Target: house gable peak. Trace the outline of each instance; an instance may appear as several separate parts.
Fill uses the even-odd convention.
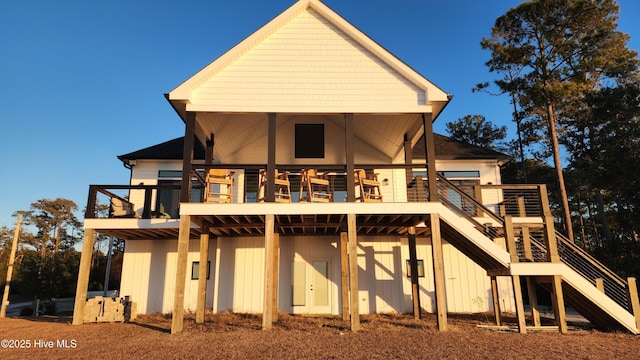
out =
[[[300,0],[275,18],[173,90],[168,95],[169,100],[179,111],[252,112],[374,112],[415,113],[432,112],[435,117],[449,100],[448,95],[324,4],[317,0]]]

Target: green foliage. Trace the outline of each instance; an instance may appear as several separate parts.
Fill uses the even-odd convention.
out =
[[[486,120],[484,116],[480,115],[468,115],[454,122],[450,122],[446,124],[447,131],[452,138],[474,145],[499,151],[504,150],[507,145],[499,141],[505,139],[507,132],[506,126],[499,127]]]
[[[515,107],[521,111],[514,111],[519,133],[526,127],[547,139],[546,146],[552,152],[567,233],[573,238],[571,215],[560,153],[560,140],[570,152],[579,148],[597,158],[593,133],[598,132],[601,127],[600,119],[591,115],[599,94],[607,98],[613,95],[609,90],[636,83],[639,74],[637,52],[627,49],[628,35],[617,30],[618,5],[612,0],[535,0],[522,3],[497,19],[489,38],[484,38],[481,43],[483,48],[491,51],[491,59],[486,63],[491,71],[503,76],[495,82],[501,92],[510,94]],[[606,173],[606,167],[594,168],[594,173]]]
[[[63,236],[67,234],[67,227],[77,229],[81,227],[80,223],[73,213],[78,210],[77,205],[71,200],[60,198],[53,200],[41,199],[31,204],[29,211],[17,211],[16,214],[23,214],[25,225],[32,225],[36,227],[38,231],[33,245],[40,250],[41,256],[44,257],[48,251],[58,252],[62,244]],[[65,240],[68,243],[71,239],[67,237]]]
[[[31,209],[27,211],[17,211],[16,214],[22,214],[24,227],[20,234],[20,245],[18,249],[11,287],[11,295],[29,298],[38,298],[42,299],[72,297],[75,293],[81,254],[75,250],[74,245],[83,237],[81,224],[72,213],[78,209],[72,201],[58,198],[54,200],[41,199],[31,205]],[[93,260],[91,272],[92,284],[90,290],[102,289],[106,263],[106,255],[96,250],[92,255]],[[8,247],[10,248],[14,231],[3,227],[0,231],[0,272],[3,289],[8,259]],[[123,246],[119,240],[114,248],[110,280],[111,288],[119,288]],[[31,224],[38,230],[36,235],[31,234],[23,229]],[[98,244],[100,239],[95,239]]]
[[[72,297],[75,293],[75,286],[77,282],[77,276],[79,265],[80,254],[73,250],[64,254],[60,254],[55,257],[40,257],[38,253],[32,250],[29,250],[24,253],[19,269],[15,274],[15,281],[12,285],[11,294],[19,294],[31,298]]]
[[[621,237],[615,236],[602,246],[594,248],[592,253],[608,267],[624,278],[629,277],[634,277],[638,278],[640,275],[640,241],[634,238],[626,237]]]

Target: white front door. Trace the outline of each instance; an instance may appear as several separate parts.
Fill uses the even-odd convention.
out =
[[[329,280],[329,262],[325,260],[314,260],[309,263],[304,262],[294,262],[292,267],[293,275],[293,297],[294,313],[319,314],[331,314],[331,290]]]
[[[328,314],[331,312],[330,305],[330,295],[329,276],[328,271],[329,265],[328,261],[313,261],[311,271],[311,278],[309,284],[309,289],[308,296],[310,299],[310,313],[315,314]]]

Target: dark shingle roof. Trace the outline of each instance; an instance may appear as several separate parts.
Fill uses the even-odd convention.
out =
[[[497,159],[500,164],[504,164],[513,158],[508,155],[489,149],[470,144],[448,137],[438,134],[434,134],[435,144],[436,159],[445,160],[485,159]],[[425,139],[423,135],[413,148],[413,159],[422,159],[426,158],[425,145]]]
[[[166,142],[145,148],[126,154],[118,156],[121,161],[145,159],[148,160],[181,160],[183,157],[184,137],[180,137]],[[201,160],[205,159],[205,151],[197,140],[194,146],[194,159]]]

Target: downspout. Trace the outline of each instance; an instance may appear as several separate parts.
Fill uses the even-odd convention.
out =
[[[128,159],[126,160],[122,160],[123,162],[123,166],[126,168],[130,170],[130,177],[128,186],[132,184],[133,170],[133,169],[137,162],[135,161],[137,160]],[[130,195],[131,190],[129,187],[128,198],[127,200],[130,200],[131,196]]]

